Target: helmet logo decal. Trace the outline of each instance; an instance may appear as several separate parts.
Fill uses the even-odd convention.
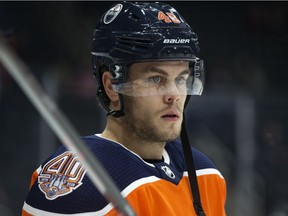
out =
[[[172,12],[168,12],[165,14],[164,12],[160,11],[158,13],[158,20],[162,21],[160,20],[162,20],[167,23],[171,23],[171,22],[175,23],[179,23],[181,22]]]
[[[77,188],[82,185],[82,180],[85,174],[86,170],[80,162],[77,156],[70,152],[64,152],[64,153],[55,158],[52,159],[45,164],[38,177],[39,188],[45,195],[48,200],[53,200],[60,196],[64,196],[70,193]]]
[[[118,15],[121,11],[123,7],[123,5],[121,4],[117,4],[106,13],[103,19],[103,22],[106,24],[110,24]]]

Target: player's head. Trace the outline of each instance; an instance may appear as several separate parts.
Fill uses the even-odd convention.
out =
[[[125,112],[124,108],[123,95],[136,96],[149,96],[146,95],[137,95],[131,86],[136,82],[129,82],[128,78],[129,74],[129,67],[134,63],[160,61],[188,61],[190,66],[190,73],[186,80],[185,92],[180,92],[181,94],[190,95],[201,95],[203,88],[204,78],[203,61],[197,57],[199,50],[197,36],[179,13],[172,6],[159,2],[140,3],[122,2],[115,5],[102,16],[94,32],[92,50],[94,74],[99,86],[97,94],[104,108],[111,114],[116,117],[124,116]],[[114,91],[118,92],[121,105],[121,110],[111,111],[110,106],[110,100],[105,91],[102,81],[102,76],[104,71],[110,71],[113,77],[111,81],[112,82]],[[164,88],[160,90],[152,87],[148,95],[161,94],[166,94],[167,90]],[[141,83],[142,79],[137,84]]]

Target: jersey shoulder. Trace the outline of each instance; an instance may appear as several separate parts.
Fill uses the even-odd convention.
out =
[[[62,146],[41,165],[35,181],[31,187],[25,203],[32,208],[41,211],[53,212],[69,214],[84,212],[94,212],[104,208],[108,203],[107,201],[95,187],[86,174],[86,171],[79,158],[72,152]],[[140,158],[133,154],[122,146],[112,141],[104,139],[95,135],[83,137],[83,140],[116,184],[121,191],[134,181],[152,175],[148,171],[144,164],[140,162]],[[81,205],[75,205],[75,203],[81,203]]]

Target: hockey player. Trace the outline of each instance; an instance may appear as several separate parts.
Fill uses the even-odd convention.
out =
[[[163,3],[138,3],[122,2],[115,5],[103,15],[98,24],[94,33],[92,51],[94,75],[99,85],[97,94],[101,103],[108,113],[107,125],[102,133],[84,137],[83,139],[119,188],[122,194],[138,215],[192,216],[199,215],[214,216],[225,216],[226,187],[224,178],[209,159],[200,152],[193,148],[193,154],[197,178],[190,178],[191,185],[197,186],[191,191],[187,171],[191,165],[186,163],[181,143],[175,140],[180,136],[185,104],[191,95],[198,95],[202,93],[204,80],[203,61],[198,58],[199,49],[196,35],[180,14],[172,7]],[[75,154],[62,146],[38,168],[33,174],[29,193],[23,207],[22,216],[33,215],[118,215],[117,211],[112,204],[105,200],[88,178],[85,169]],[[200,198],[202,203],[197,205]]]

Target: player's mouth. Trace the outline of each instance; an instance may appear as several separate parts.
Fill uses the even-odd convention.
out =
[[[170,113],[165,113],[165,114],[161,116],[161,118],[167,121],[178,121],[179,119],[180,118],[178,113],[176,112],[168,112]]]

